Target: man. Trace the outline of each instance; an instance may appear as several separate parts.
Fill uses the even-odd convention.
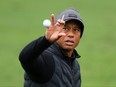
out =
[[[83,33],[84,27],[84,23],[83,25],[82,19],[79,14],[75,9],[71,8],[69,8],[59,14],[55,21],[55,18],[53,13],[51,16],[51,24],[46,30],[45,36],[43,36],[33,41],[25,47],[22,51],[19,56],[19,61],[20,59],[21,64],[25,71],[25,77],[24,75],[25,80],[24,87],[81,87],[81,83],[80,68],[78,61],[75,59],[77,58],[81,57],[80,56],[75,49],[79,43]],[[64,16],[64,18],[62,21],[62,16]]]

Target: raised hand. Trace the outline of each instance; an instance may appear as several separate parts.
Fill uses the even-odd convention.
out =
[[[65,21],[61,20],[63,19],[58,19],[56,25],[54,21],[55,21],[55,17],[54,14],[51,14],[51,26],[49,26],[46,30],[46,36],[45,34],[46,39],[50,42],[54,42],[60,38],[60,37],[65,36],[65,33],[62,32],[62,30],[65,24]]]

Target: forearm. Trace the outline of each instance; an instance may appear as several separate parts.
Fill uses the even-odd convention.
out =
[[[26,63],[27,64],[33,62],[41,53],[51,45],[51,44],[48,40],[47,41],[45,37],[40,37],[40,38],[32,42],[25,47],[21,52],[19,56],[19,60],[22,61],[20,62],[25,64]]]
[[[43,82],[47,81],[52,77],[54,70],[54,65],[55,67],[54,61],[52,57],[52,55],[48,55],[50,56],[47,58],[45,57],[47,56],[44,52],[44,55],[42,52],[49,47],[52,43],[49,43],[46,39],[45,37],[42,37],[32,42],[25,47],[21,52],[19,56],[19,59],[22,65],[22,66],[31,79],[32,80],[38,82]],[[40,56],[45,55],[42,57]],[[46,73],[47,71],[47,75]]]

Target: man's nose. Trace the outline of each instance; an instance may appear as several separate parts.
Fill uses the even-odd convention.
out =
[[[74,37],[74,33],[72,29],[70,29],[70,31],[68,33],[68,37],[74,38],[72,37]]]

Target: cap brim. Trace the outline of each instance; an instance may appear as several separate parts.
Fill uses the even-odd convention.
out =
[[[80,19],[76,18],[67,18],[63,20],[66,22],[71,20],[75,20],[79,22],[80,24],[81,22],[81,27],[84,28],[84,24],[83,23]]]

